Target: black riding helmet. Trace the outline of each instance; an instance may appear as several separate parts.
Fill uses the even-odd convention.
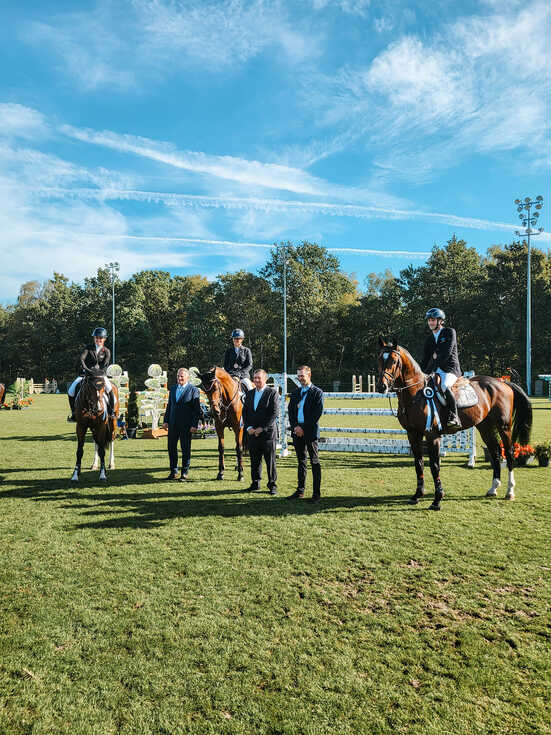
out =
[[[438,308],[431,308],[426,312],[425,319],[433,318],[445,320],[445,315],[444,311]]]
[[[235,338],[239,338],[243,339],[245,336],[244,331],[241,329],[237,328],[232,331],[232,336],[231,334],[232,339]]]
[[[108,336],[107,330],[103,327],[96,327],[92,333],[92,337],[97,337],[106,339]]]

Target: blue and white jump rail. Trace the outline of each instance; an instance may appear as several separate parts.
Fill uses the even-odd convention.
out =
[[[321,426],[320,430],[322,434],[318,445],[320,451],[376,453],[399,455],[411,455],[409,440],[390,438],[397,435],[407,435],[406,431],[400,428],[358,427],[339,427]],[[475,428],[471,428],[451,435],[443,435],[441,442],[441,457],[449,452],[469,454],[468,467],[475,467],[476,453]],[[337,408],[329,407],[324,409],[324,415],[389,416],[396,416],[396,412],[390,408],[360,408],[352,406],[348,408]],[[396,398],[396,393],[384,394],[373,392],[353,392],[349,393],[326,392],[324,398],[346,399],[353,401],[386,398]],[[287,434],[289,429],[286,402],[282,399],[278,427],[285,426],[286,432],[279,432],[281,446],[280,457],[288,456]],[[286,394],[285,376],[281,374],[269,374],[275,386],[280,388],[284,397]],[[349,434],[377,434],[377,438],[325,436],[326,433]],[[287,375],[296,385],[300,385],[295,375]],[[471,377],[474,373],[465,373],[466,377]]]

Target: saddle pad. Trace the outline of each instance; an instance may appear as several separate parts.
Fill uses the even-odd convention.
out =
[[[471,407],[477,404],[479,400],[476,392],[470,382],[470,381],[464,378],[461,378],[457,380],[452,389],[456,398],[458,408],[466,408]]]

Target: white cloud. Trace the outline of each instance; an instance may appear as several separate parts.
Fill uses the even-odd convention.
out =
[[[43,115],[39,112],[31,108],[15,103],[0,103],[0,137],[4,137],[34,138],[41,137],[46,134],[48,130],[48,126]]]
[[[276,52],[278,61],[298,62],[318,54],[319,34],[307,26],[289,18],[284,2],[276,0],[98,0],[93,10],[60,13],[47,20],[33,20],[20,32],[24,40],[43,49],[48,47],[60,60],[59,71],[72,76],[87,90],[105,87],[141,90],[144,82],[173,75],[176,70],[191,68],[227,74],[271,48]]]
[[[389,205],[403,203],[396,198],[379,191],[371,192],[366,189],[341,186],[313,176],[304,170],[292,167],[229,156],[218,156],[192,151],[179,151],[171,144],[131,135],[123,135],[109,131],[97,131],[69,126],[64,126],[60,129],[67,135],[87,143],[104,146],[119,151],[127,152],[194,173],[209,176],[243,185],[247,188],[263,187],[269,189],[285,190],[296,194],[316,196],[328,196],[345,199],[368,202],[376,200]]]

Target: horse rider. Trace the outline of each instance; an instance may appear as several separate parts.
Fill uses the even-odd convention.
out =
[[[245,335],[242,329],[237,328],[232,331],[231,337],[233,342],[233,346],[227,348],[224,357],[224,369],[233,377],[239,380],[244,394],[254,387],[250,377],[250,372],[253,360],[251,350],[247,347],[242,346]]]
[[[92,333],[94,344],[87,345],[81,353],[79,362],[82,368],[82,375],[76,378],[68,389],[68,395],[71,412],[71,414],[67,421],[75,421],[75,403],[77,390],[79,385],[84,378],[92,369],[97,368],[105,371],[109,365],[111,357],[110,350],[104,345],[108,335],[106,329],[102,327],[96,327]],[[104,375],[105,393],[108,398],[108,412],[110,417],[115,417],[114,402],[114,395],[112,390],[112,386],[106,375]]]
[[[456,331],[452,328],[444,326],[445,316],[444,311],[438,308],[430,308],[426,313],[425,317],[428,321],[428,326],[432,333],[425,341],[423,357],[420,366],[424,373],[436,372],[440,377],[442,390],[446,398],[448,411],[447,429],[461,429],[461,423],[457,411],[457,403],[451,388],[456,381],[462,374],[458,356],[458,351]]]

